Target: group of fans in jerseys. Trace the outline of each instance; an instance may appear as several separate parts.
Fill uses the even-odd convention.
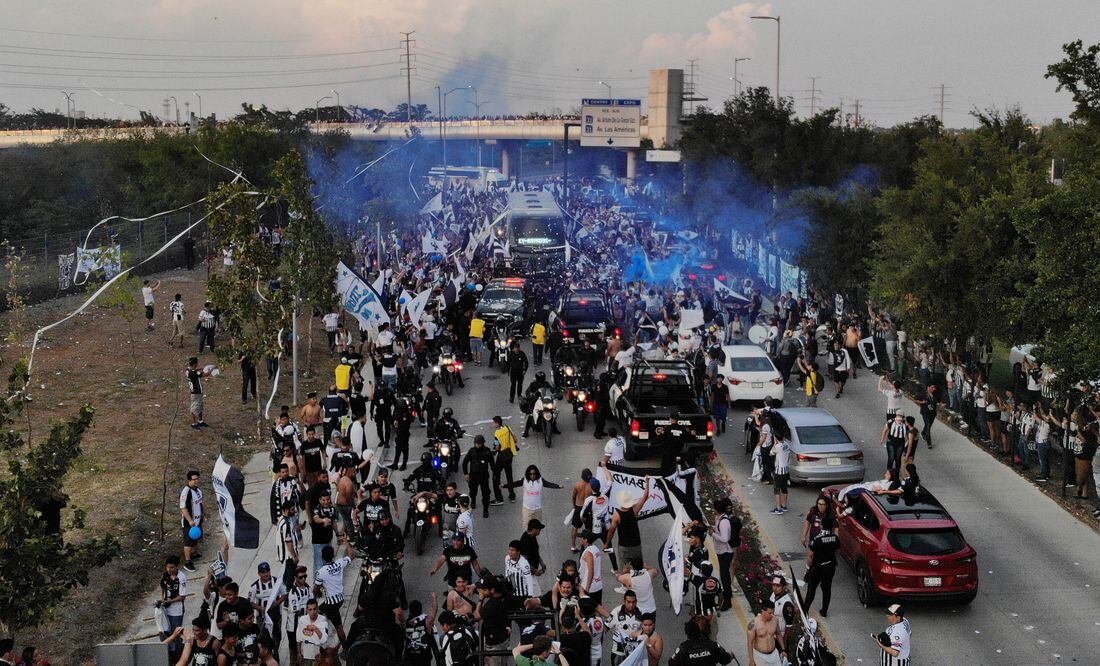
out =
[[[716,642],[718,616],[731,607],[731,569],[742,526],[726,500],[706,517],[696,506],[685,532],[685,594],[690,609],[681,646],[666,646],[658,629],[656,591],[664,576],[644,559],[638,520],[641,503],[609,509],[608,490],[588,468],[572,488],[573,559],[546,563],[540,552],[543,490],[559,488],[533,464],[512,480],[519,439],[501,417],[494,418],[492,442],[479,434],[464,444],[464,432],[429,371],[444,348],[472,363],[478,289],[508,260],[496,247],[482,247],[463,269],[463,280],[476,287],[446,292],[452,269],[446,260],[417,252],[422,228],[393,239],[392,272],[380,276],[391,322],[355,337],[338,311],[324,317],[330,348],[338,362],[325,395],[311,393],[296,414],[284,405],[271,430],[270,521],[277,539],[277,558],[261,565],[248,586],[228,579],[220,557],[203,583],[203,610],[190,628],[165,635],[177,664],[272,664],[285,644],[290,663],[406,664],[541,663],[577,664],[668,663],[678,666],[729,663],[733,657]],[[596,438],[608,438],[597,466],[623,463],[623,442],[610,415],[608,391],[620,370],[646,359],[691,359],[707,406],[723,402],[716,369],[722,345],[760,314],[761,296],[747,287],[742,296],[694,283],[669,286],[648,275],[629,275],[631,257],[640,251],[657,261],[683,249],[658,236],[651,220],[635,218],[598,196],[574,194],[569,203],[579,225],[574,261],[554,278],[562,284],[529,291],[537,326],[563,289],[602,288],[618,332],[598,348],[564,339],[554,331],[540,333],[552,367],[567,361],[592,377]],[[479,558],[477,503],[484,521],[492,507],[504,505],[504,490],[512,501],[521,491],[524,532],[510,542],[502,559]],[[418,529],[437,530],[444,546],[429,572],[443,580],[430,599],[408,599],[401,569]],[[459,189],[443,227],[450,238],[462,239],[499,205],[499,196]],[[528,401],[538,388],[556,386],[560,376],[537,371],[530,384],[523,380],[530,364],[518,346],[508,355],[509,371]],[[191,552],[186,566],[166,564],[165,604],[182,602]],[[411,322],[399,294],[419,292],[434,287],[433,299],[417,322]],[[678,326],[684,310],[703,310],[706,324],[686,330]],[[662,461],[662,476],[692,467],[688,451],[681,460]],[[422,455],[409,450],[416,427],[423,427],[429,438]],[[362,566],[355,597],[345,574],[352,566]],[[358,248],[366,257],[378,249],[363,239]],[[354,606],[353,621],[345,628],[345,606]],[[711,538],[717,570],[705,542]]]

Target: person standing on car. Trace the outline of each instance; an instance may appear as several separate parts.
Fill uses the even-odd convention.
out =
[[[887,608],[887,617],[890,624],[885,631],[874,637],[882,652],[880,664],[884,666],[911,666],[911,625],[904,617],[904,609],[898,604],[893,604]]]
[[[811,609],[819,584],[822,591],[822,602],[821,613],[822,617],[827,617],[831,596],[831,587],[837,564],[836,554],[840,544],[837,536],[834,532],[835,519],[832,514],[826,513],[822,519],[821,530],[811,538],[807,559],[808,571],[806,578],[807,592],[805,598],[805,606],[807,610]]]
[[[516,398],[523,396],[523,382],[525,374],[529,366],[528,356],[522,351],[518,342],[512,344],[512,347],[507,358],[510,380],[509,399],[510,403],[514,403]]]

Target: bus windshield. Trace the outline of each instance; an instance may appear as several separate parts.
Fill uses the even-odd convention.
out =
[[[563,245],[565,241],[564,234],[564,225],[561,218],[519,217],[514,217],[511,221],[512,231],[518,244],[526,246],[545,246],[549,247]]]

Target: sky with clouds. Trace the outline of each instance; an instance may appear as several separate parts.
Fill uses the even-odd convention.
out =
[[[689,59],[696,59],[695,90],[717,107],[733,92],[733,58],[752,58],[738,65],[740,78],[746,86],[775,85],[776,23],[752,20],[753,14],[782,17],[780,90],[803,116],[809,112],[812,86],[818,107],[841,105],[850,114],[859,99],[861,117],[883,127],[939,109],[940,84],[944,85],[948,126],[967,126],[971,109],[1017,105],[1039,123],[1069,114],[1070,98],[1042,76],[1047,65],[1059,59],[1063,43],[1079,38],[1090,44],[1100,40],[1100,3],[1090,0],[1039,3],[1016,0],[777,0],[767,3],[736,3],[707,0],[242,0],[100,0],[96,3],[48,0],[4,0],[0,26],[0,102],[16,110],[66,108],[62,90],[72,93],[77,107],[89,114],[136,117],[139,108],[164,116],[163,100],[172,95],[181,112],[203,110],[225,116],[238,111],[241,101],[298,111],[337,91],[342,103],[391,108],[406,98],[400,32],[414,30],[412,101],[437,107],[437,89],[474,85],[483,114],[572,109],[585,96],[645,97],[649,68],[689,68]],[[473,93],[458,92],[448,97],[449,112],[474,114]]]

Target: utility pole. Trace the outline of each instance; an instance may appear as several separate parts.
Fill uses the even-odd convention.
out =
[[[689,115],[693,115],[695,96],[695,70],[698,62],[698,58],[688,59],[689,69],[689,78],[687,86],[688,90],[686,91],[689,104]]]
[[[564,122],[563,152],[563,207],[568,213],[569,197],[569,150],[568,148],[570,127],[581,127],[580,123]]]
[[[945,93],[946,87],[942,82],[939,88],[939,118],[942,126],[944,123],[945,99]]]
[[[740,58],[734,57],[734,67],[733,78],[735,86],[735,96],[740,96],[743,87],[738,76],[738,66],[739,62],[752,60],[750,57],[742,57]]]
[[[781,16],[751,16],[750,18],[756,20],[772,20],[776,22],[777,33],[776,34],[776,69],[775,92],[775,104],[776,108],[781,107],[779,86],[780,80],[781,28]]]
[[[813,118],[816,114],[816,96],[817,92],[816,85],[816,80],[821,77],[811,77],[811,87],[810,110],[810,117]]]
[[[856,128],[860,127],[861,123],[860,112],[860,100],[856,99],[854,103],[854,118],[853,123]]]
[[[415,31],[408,32],[401,32],[405,39],[401,42],[405,47],[405,52],[402,57],[405,65],[403,71],[406,77],[407,91],[407,121],[412,123],[411,85],[411,76],[413,72],[411,48],[415,40],[411,40],[411,36]]]

